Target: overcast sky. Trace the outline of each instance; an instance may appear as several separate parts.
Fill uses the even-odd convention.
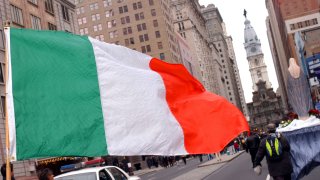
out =
[[[199,3],[202,5],[214,4],[219,10],[224,22],[225,23],[228,35],[231,35],[233,39],[233,43],[240,75],[245,96],[246,102],[252,102],[252,82],[249,70],[248,62],[246,58],[246,54],[243,43],[244,43],[244,23],[245,19],[243,15],[243,10],[246,9],[247,13],[247,17],[251,22],[251,24],[255,30],[259,39],[261,40],[262,48],[264,55],[264,59],[267,66],[270,81],[274,90],[276,91],[278,87],[278,84],[274,68],[272,57],[269,46],[265,21],[268,14],[265,4],[265,0],[199,0]]]

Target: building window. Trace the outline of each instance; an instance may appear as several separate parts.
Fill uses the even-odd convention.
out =
[[[40,18],[33,15],[31,15],[31,22],[32,28],[37,30],[41,30],[41,25]]]
[[[125,46],[129,46],[129,39],[125,39]]]
[[[151,5],[149,6],[154,5],[154,1],[153,0],[149,0],[149,5]]]
[[[70,21],[68,9],[67,7],[61,4],[62,13],[63,17],[64,20],[69,22]]]
[[[27,1],[33,4],[36,5],[38,4],[37,0],[29,0]]]
[[[135,14],[135,20],[138,20],[136,21],[144,19],[144,15],[142,11],[141,13],[139,13]]]
[[[101,31],[102,29],[102,24],[98,24],[98,30]]]
[[[151,52],[151,46],[149,45],[145,45],[147,46],[141,46],[141,51],[142,53]]]
[[[103,1],[104,7],[106,7],[113,5],[112,4],[112,0],[105,0]]]
[[[111,28],[116,26],[116,20],[110,20],[112,21],[108,21],[107,24],[108,28]]]
[[[4,39],[3,32],[0,28],[0,48],[3,49],[4,49]]]
[[[13,5],[9,6],[11,7],[11,17],[13,22],[19,25],[23,25],[23,21],[22,10],[19,8]]]
[[[312,18],[313,25],[319,24],[318,23],[318,21],[315,17],[313,20]]]
[[[130,17],[128,16],[124,17],[122,17],[121,20],[121,24],[131,23],[130,22]]]
[[[144,46],[141,47],[141,52],[144,53],[146,53],[146,47]]]
[[[145,35],[140,35],[139,38],[140,42],[148,41],[149,39],[148,34],[143,34]]]
[[[128,29],[128,34],[132,34],[132,28],[130,27],[126,28]]]
[[[100,24],[93,26],[95,33],[97,31],[101,31],[102,29],[102,25]]]
[[[290,28],[291,30],[295,30],[295,24],[290,24]]]
[[[135,44],[134,39],[135,38],[130,38],[130,44]]]
[[[310,21],[308,20],[305,21],[305,26],[310,26]]]
[[[92,21],[100,20],[100,14],[95,14],[93,15],[92,16]]]
[[[137,27],[138,31],[146,30],[147,28],[146,29],[146,24],[144,23],[140,24],[138,24]]]
[[[139,9],[143,8],[142,7],[142,3],[140,2],[136,2],[138,3],[133,3],[133,8],[134,10]]]
[[[90,10],[94,10],[99,8],[98,3],[96,3],[88,5],[90,6]]]
[[[86,18],[87,17],[83,17],[83,18],[78,19],[78,23],[79,25],[86,24],[87,23]]]
[[[163,47],[162,42],[158,42],[157,45],[158,45],[158,49],[163,49]]]
[[[151,46],[149,45],[146,46],[147,52],[151,52]]]
[[[132,28],[130,27],[126,27],[128,28],[123,28],[123,34],[125,34],[123,35],[132,34]]]
[[[0,63],[0,83],[4,83],[4,78],[3,69],[3,65],[4,67],[3,63]]]
[[[54,14],[53,4],[52,0],[45,0],[45,10],[50,13],[53,14]]]
[[[128,8],[126,4],[125,6],[119,7],[119,13],[121,14],[127,12],[128,12]]]
[[[5,96],[1,96],[1,101],[2,107],[3,117],[5,117],[6,110],[5,105]]]
[[[109,33],[109,38],[112,39],[118,37],[118,35],[117,31],[112,31],[110,32]]]
[[[154,27],[158,27],[158,21],[157,20],[153,20],[153,25]]]
[[[160,38],[161,37],[160,32],[161,31],[155,31],[156,38]]]
[[[164,53],[160,53],[160,58],[161,60],[165,60],[165,54]]]
[[[106,12],[106,17],[110,17],[114,16],[114,11],[113,10],[109,10],[107,11]]]
[[[259,79],[262,78],[262,75],[260,70],[258,70],[257,73],[257,75]]]
[[[156,16],[156,10],[155,9],[151,9],[151,14],[152,16]]]
[[[48,24],[48,29],[51,30],[57,30],[57,26],[53,24],[49,23]]]

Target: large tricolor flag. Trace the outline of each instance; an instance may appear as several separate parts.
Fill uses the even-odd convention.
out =
[[[220,151],[234,138],[242,132],[249,130],[247,121],[239,110],[223,98],[207,91],[197,80],[190,75],[182,65],[170,64],[133,50],[117,45],[104,43],[91,38],[58,31],[40,31],[11,28],[5,31],[9,57],[7,91],[10,143],[10,151],[12,160],[20,160],[39,157],[66,156],[136,155],[174,155],[208,153]]]

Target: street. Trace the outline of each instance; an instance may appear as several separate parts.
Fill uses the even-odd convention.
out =
[[[170,168],[166,168],[156,171],[145,174],[140,176],[142,180],[158,180],[163,179],[186,180],[196,180],[200,179],[205,180],[229,180],[233,179],[246,180],[267,180],[268,171],[265,160],[263,160],[262,165],[262,173],[259,177],[253,172],[249,154],[243,153],[231,161],[223,163],[215,164],[202,167],[197,167],[202,164],[207,163],[206,157],[204,157],[204,162],[200,163],[198,158],[193,158],[188,160],[186,165],[180,162],[179,165]],[[316,167],[308,176],[306,176],[300,180],[316,180],[320,175],[320,167]]]

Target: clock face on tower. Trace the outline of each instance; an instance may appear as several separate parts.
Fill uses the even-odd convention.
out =
[[[252,47],[251,50],[252,53],[256,52],[257,49],[254,47]]]

